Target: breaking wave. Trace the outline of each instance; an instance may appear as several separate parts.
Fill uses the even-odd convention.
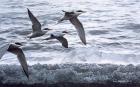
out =
[[[0,68],[0,82],[4,84],[8,83],[9,84],[21,84],[19,83],[26,84],[37,84],[42,83],[40,84],[48,83],[53,84],[63,82],[82,83],[89,83],[98,82],[102,83],[107,81],[118,82],[124,82],[122,83],[129,82],[140,82],[140,65],[135,66],[130,64],[131,65],[122,65],[104,64],[61,64],[51,65],[43,64],[45,65],[39,64],[34,64],[36,65],[29,66],[29,72],[30,76],[29,81],[26,77],[22,71],[20,66],[16,65],[1,65]]]

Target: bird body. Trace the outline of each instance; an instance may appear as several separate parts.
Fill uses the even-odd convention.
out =
[[[26,37],[30,38],[34,38],[42,36],[47,32],[45,32],[39,31],[41,32],[37,32],[31,33],[32,34]]]
[[[62,22],[64,20],[68,20],[73,24],[76,29],[78,33],[78,35],[83,43],[86,45],[86,40],[84,28],[82,24],[77,17],[82,13],[84,13],[84,11],[78,10],[76,11],[68,12],[64,11],[62,11],[66,13],[65,14],[63,18],[58,21],[58,22]]]
[[[55,33],[51,33],[50,35],[51,36],[43,40],[57,39],[60,43],[61,43],[63,47],[68,48],[68,42],[66,38],[64,38],[64,35],[68,32],[60,32],[62,33],[58,32],[56,33],[55,31]]]
[[[42,30],[41,29],[42,26],[41,25],[37,18],[33,15],[31,11],[27,8],[28,12],[28,15],[32,23],[32,31],[31,35],[27,36],[29,38],[34,38],[42,36],[48,31],[52,29],[46,28]]]

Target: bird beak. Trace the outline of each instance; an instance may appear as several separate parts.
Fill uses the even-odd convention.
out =
[[[30,11],[28,7],[27,9],[29,11]]]

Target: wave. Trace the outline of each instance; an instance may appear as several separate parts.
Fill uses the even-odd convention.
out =
[[[64,82],[81,83],[99,83],[97,82],[103,83],[107,81],[117,82],[126,83],[131,82],[135,82],[139,83],[140,81],[140,65],[135,66],[131,64],[129,65],[122,65],[104,64],[57,64],[53,65],[41,64],[34,64],[36,65],[29,66],[29,72],[30,76],[29,81],[26,77],[22,71],[21,67],[18,65],[1,65],[0,68],[0,83],[7,84],[43,84],[47,83],[52,84]]]

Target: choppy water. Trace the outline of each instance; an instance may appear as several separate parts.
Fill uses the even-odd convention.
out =
[[[77,83],[105,83],[108,81],[115,82],[130,83],[137,84],[135,83],[140,83],[140,65],[135,66],[131,64],[129,65],[122,65],[104,64],[79,64],[75,63],[77,64],[58,64],[50,65],[46,64],[40,65],[42,64],[36,64],[29,67],[29,75],[30,79],[28,81],[25,75],[21,72],[21,67],[20,67],[16,65],[1,65],[0,68],[0,82],[6,84],[10,83],[13,84],[17,84],[21,83],[26,84],[33,84],[37,83],[44,84],[50,84],[66,82]],[[132,86],[128,85],[131,87],[134,87]],[[44,87],[43,85],[42,87]],[[137,87],[139,87],[138,85]]]
[[[40,63],[47,63],[51,64],[60,63],[102,63],[125,64],[130,64],[128,63],[136,64],[140,64],[140,34],[139,36],[140,30],[140,0],[19,0],[0,0],[0,38],[2,42],[2,40],[22,42],[24,45],[23,49],[27,58],[29,64]],[[71,33],[65,36],[68,40],[69,44],[69,49],[63,48],[59,42],[55,40],[51,41],[46,41],[40,40],[48,36],[46,35],[42,37],[30,40],[26,39],[26,37],[31,31],[31,23],[28,17],[26,8],[29,8],[44,26],[42,27],[47,27],[55,29],[57,31],[67,30]],[[84,46],[79,39],[77,35],[76,31],[72,25],[67,21],[57,25],[54,25],[58,19],[62,17],[64,13],[60,10],[76,10],[79,9],[87,11],[87,12],[78,17],[83,24],[86,32],[86,34],[88,45]],[[9,64],[16,64],[18,61],[15,56],[7,52],[3,57],[0,62],[2,64],[8,63]]]

